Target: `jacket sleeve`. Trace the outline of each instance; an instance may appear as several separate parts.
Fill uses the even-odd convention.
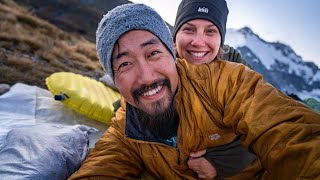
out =
[[[287,96],[276,89],[264,80],[261,75],[240,65],[230,67],[221,77],[226,78],[219,87],[224,92],[219,94],[222,96],[221,102],[224,102],[224,116],[223,120],[225,125],[234,129],[236,134],[240,134],[242,143],[244,147],[254,152],[261,162],[266,171],[262,176],[267,179],[320,179],[320,115],[316,112],[299,102]]]
[[[99,179],[137,179],[141,179],[140,175],[141,175],[144,169],[141,161],[131,146],[124,141],[124,136],[118,128],[117,126],[113,125],[106,132],[99,140],[94,147],[87,158],[81,166],[79,170],[72,175],[69,179],[71,180],[80,179],[88,179],[92,180]]]

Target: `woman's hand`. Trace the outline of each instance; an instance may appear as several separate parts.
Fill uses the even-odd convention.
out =
[[[215,167],[207,160],[202,156],[206,153],[206,150],[200,150],[202,151],[192,152],[190,153],[190,157],[187,163],[190,169],[191,169],[197,173],[199,178],[213,178],[217,176],[217,173]]]

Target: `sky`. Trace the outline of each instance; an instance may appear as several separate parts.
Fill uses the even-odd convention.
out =
[[[260,36],[264,40],[268,42],[279,42],[291,46],[294,51],[306,61],[313,61],[320,69],[320,21],[318,16],[320,16],[320,0],[226,0],[229,8],[229,14],[227,24],[227,28],[239,29],[246,26],[251,28],[253,32]],[[130,0],[133,2],[146,4],[154,8],[169,24],[174,25],[177,8],[181,0]]]

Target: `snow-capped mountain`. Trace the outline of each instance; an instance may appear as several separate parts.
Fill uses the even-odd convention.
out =
[[[253,68],[256,71],[262,74],[267,81],[286,94],[296,94],[300,99],[313,98],[319,101],[320,99],[320,70],[314,63],[305,61],[298,55],[294,51],[290,46],[277,42],[266,42],[257,35],[249,28],[246,27],[238,30],[232,29],[227,30],[225,43],[235,48],[241,52],[241,54]]]

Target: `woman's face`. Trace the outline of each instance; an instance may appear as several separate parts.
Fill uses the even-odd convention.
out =
[[[221,38],[220,33],[217,27],[211,22],[207,20],[201,19],[194,19],[196,20],[191,20],[182,25],[178,31],[176,37],[175,48],[177,52],[179,57],[187,60],[195,64],[209,63],[214,60],[217,55],[218,54],[221,42]]]

